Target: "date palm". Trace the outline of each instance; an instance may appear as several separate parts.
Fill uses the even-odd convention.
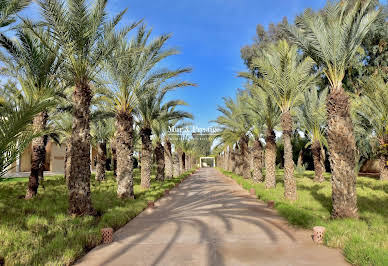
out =
[[[248,113],[246,112],[247,106],[245,99],[245,95],[238,94],[235,101],[231,98],[224,98],[225,107],[218,106],[218,111],[223,114],[214,121],[220,126],[220,130],[216,137],[222,139],[223,143],[236,143],[239,148],[239,152],[237,154],[232,151],[232,160],[237,158],[236,162],[231,163],[237,163],[236,168],[238,174],[242,174],[244,178],[249,179],[250,175],[248,157],[248,147],[249,139],[248,134],[251,128],[251,122]]]
[[[178,100],[173,100],[166,102],[164,102],[167,93],[173,89],[191,85],[190,83],[184,82],[168,82],[169,78],[177,77],[179,75],[188,71],[189,70],[179,70],[175,72],[165,72],[166,78],[162,79],[166,81],[157,81],[154,88],[147,88],[148,92],[144,92],[138,91],[138,97],[139,101],[136,108],[136,112],[140,129],[140,134],[142,143],[141,170],[141,186],[145,188],[150,188],[150,178],[152,163],[152,144],[151,140],[152,130],[152,126],[155,121],[166,121],[184,118],[192,118],[192,115],[186,112],[176,110],[176,107],[180,105],[187,105],[184,101]]]
[[[7,68],[2,71],[3,73],[13,77],[20,82],[22,96],[28,98],[27,101],[32,102],[57,97],[61,92],[61,87],[56,76],[59,70],[61,62],[58,58],[59,51],[57,47],[52,47],[56,52],[55,54],[50,50],[33,34],[27,30],[17,30],[17,38],[9,39],[3,35],[0,35],[0,44],[8,53],[1,56],[1,60],[6,64]],[[31,170],[26,195],[26,199],[31,199],[37,195],[39,184],[39,177],[43,178],[43,170],[46,154],[46,143],[44,135],[33,139],[32,144]],[[46,126],[49,116],[49,108],[34,117],[33,124],[33,129],[37,132],[42,132],[46,130]],[[40,34],[48,37],[48,32],[40,29]],[[55,105],[54,101],[51,102]]]
[[[387,81],[380,76],[372,76],[363,80],[361,84],[363,89],[362,92],[362,96],[356,98],[353,107],[353,112],[356,117],[356,122],[360,121],[362,122],[356,124],[366,131],[370,128],[373,132],[372,136],[376,139],[379,146],[380,162],[380,180],[388,180],[388,102],[388,88]]]
[[[4,87],[0,89],[0,160],[0,177],[4,175],[11,168],[9,168],[12,164],[31,142],[35,138],[39,137],[44,132],[37,132],[32,129],[31,126],[34,117],[44,110],[52,105],[52,99],[47,98],[40,101],[28,101],[27,98],[10,93],[10,88],[4,89]],[[19,93],[19,91],[15,86],[14,90]]]
[[[279,125],[281,112],[279,107],[275,102],[271,95],[270,95],[264,90],[260,86],[254,85],[250,85],[249,89],[251,96],[248,101],[249,108],[253,113],[258,124],[259,127],[261,122],[264,127],[260,130],[266,133],[264,134],[265,142],[265,168],[266,172],[265,179],[265,185],[267,189],[271,188],[275,188],[276,184],[276,177],[275,173],[276,169],[276,145],[275,138],[276,138],[274,130]],[[246,74],[241,73],[240,75],[244,75],[249,78],[250,74]],[[254,80],[255,78],[251,76]],[[256,143],[257,145],[261,143]]]
[[[325,167],[324,163],[325,159],[325,153],[323,147],[327,145],[324,130],[325,132],[326,126],[326,105],[327,89],[323,90],[319,95],[317,89],[313,88],[305,92],[303,105],[301,105],[297,111],[297,116],[300,127],[303,130],[310,141],[306,146],[311,145],[311,149],[313,157],[314,168],[315,174],[314,181],[319,182],[324,181],[323,173],[325,172]]]
[[[69,191],[69,215],[86,215],[95,213],[91,203],[90,177],[90,106],[93,95],[91,85],[102,69],[102,61],[111,56],[119,41],[126,36],[129,31],[137,25],[136,23],[116,31],[116,27],[126,11],[121,12],[110,20],[107,19],[106,8],[107,0],[96,0],[91,3],[85,0],[69,0],[65,2],[60,0],[38,0],[43,21],[39,24],[49,28],[55,42],[60,48],[63,54],[61,58],[63,69],[60,76],[64,82],[74,87],[73,98],[73,125],[70,150],[70,171],[68,187]],[[38,33],[32,22],[25,20],[25,26],[36,33],[46,45],[50,46],[46,38]]]
[[[303,92],[313,84],[315,79],[315,75],[311,74],[314,65],[314,61],[308,57],[300,60],[296,45],[291,46],[284,40],[268,45],[268,48],[262,52],[262,56],[252,59],[252,65],[260,71],[262,77],[255,79],[255,82],[272,97],[281,110],[281,121],[284,146],[284,182],[285,190],[284,195],[286,199],[293,201],[297,199],[296,186],[296,181],[293,174],[294,170],[294,165],[292,153],[291,137],[293,129],[293,121],[291,113],[295,107],[301,103]]]
[[[295,21],[295,26],[286,28],[289,38],[293,41],[322,68],[330,85],[330,90],[327,101],[327,121],[328,127],[327,134],[329,150],[329,158],[332,171],[332,218],[358,217],[357,205],[355,163],[356,148],[353,125],[349,110],[349,98],[342,84],[347,68],[354,58],[365,36],[376,19],[380,11],[373,8],[373,0],[346,1],[342,0],[337,2],[328,2],[322,11],[316,12],[307,9],[302,15],[297,17]]]
[[[109,99],[116,115],[116,125],[117,131],[116,136],[117,162],[117,167],[118,197],[134,197],[133,184],[133,159],[134,137],[134,116],[135,112],[141,113],[144,110],[138,109],[138,105],[143,102],[143,104],[153,104],[151,94],[170,78],[174,77],[174,72],[166,71],[156,71],[156,67],[160,61],[169,56],[177,53],[176,49],[164,49],[164,45],[171,35],[163,35],[151,41],[149,39],[152,32],[142,25],[135,36],[129,42],[123,40],[111,59],[107,61],[110,75],[112,95]],[[150,134],[151,122],[147,119],[146,127],[141,129],[140,135],[145,138]],[[180,71],[184,72],[187,70],[181,70],[176,72],[175,77]],[[155,114],[146,114],[146,116]]]

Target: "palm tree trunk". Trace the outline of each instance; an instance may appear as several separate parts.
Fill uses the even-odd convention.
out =
[[[297,167],[302,167],[303,165],[303,149],[302,149],[299,151],[297,163]]]
[[[266,170],[265,181],[265,187],[268,189],[277,187],[276,186],[276,177],[275,173],[276,169],[276,143],[275,141],[276,137],[274,132],[272,129],[268,129],[266,133],[266,137],[265,142],[266,140],[265,153],[265,166]]]
[[[380,167],[379,172],[380,180],[383,181],[388,181],[388,134],[387,134],[379,141],[380,143],[380,147],[382,147],[381,151],[380,160]]]
[[[179,157],[181,158],[178,153],[174,153],[173,156],[173,175],[174,177],[178,177],[180,174],[180,162]]]
[[[293,153],[291,141],[292,129],[292,120],[291,116],[290,111],[288,111],[282,114],[282,126],[284,146],[284,190],[285,188],[284,194],[285,198],[294,202],[297,198],[296,185],[296,181],[293,174],[294,170]]]
[[[39,183],[39,176],[44,166],[46,153],[45,136],[39,136],[41,137],[34,138],[32,142],[31,170],[27,189],[25,198],[30,199],[36,196],[38,191]],[[33,122],[33,127],[36,132],[41,132],[45,130],[48,116],[46,111],[44,111],[35,116]]]
[[[151,132],[152,134],[151,129],[147,128],[142,128],[140,131],[141,141],[142,139],[141,164],[141,186],[146,189],[150,188],[151,175],[152,159],[152,151]]]
[[[262,165],[263,150],[263,146],[261,142],[257,137],[254,141],[253,148],[253,181],[256,182],[263,182]]]
[[[95,212],[92,206],[91,196],[90,181],[91,174],[90,163],[90,107],[92,96],[92,92],[87,81],[84,80],[76,84],[73,96],[73,103],[74,115],[71,140],[70,157],[68,158],[70,166],[69,180],[68,184],[69,194],[69,213],[76,216],[83,215],[94,214]]]
[[[110,146],[111,144],[111,149],[112,155],[111,162],[113,169],[113,173],[114,177],[117,177],[117,151],[116,146],[114,142],[115,141],[111,141]]]
[[[236,153],[235,149],[232,148],[231,155],[231,172],[236,173],[236,164],[237,166],[236,159]]]
[[[100,181],[105,180],[106,176],[106,164],[107,156],[106,141],[97,144],[97,158],[96,175],[95,177],[96,181]]]
[[[116,125],[117,129],[116,134],[116,141],[115,141],[117,157],[117,194],[119,198],[134,198],[133,181],[133,116],[129,113],[118,113],[116,116]]]
[[[164,181],[165,175],[165,159],[164,148],[161,142],[157,142],[155,149],[155,155],[157,166],[156,180],[160,181]]]
[[[227,170],[228,172],[232,172],[233,170],[233,164],[232,155],[233,151],[229,146],[228,155]]]
[[[183,152],[181,148],[179,147],[177,148],[178,162],[178,176],[180,176],[183,172],[184,167],[183,164],[184,164],[182,158],[183,160]]]
[[[240,152],[241,166],[241,172],[243,176],[243,178],[248,179],[252,178],[251,177],[251,175],[249,163],[249,157],[248,150],[249,140],[248,136],[244,135],[244,136],[240,138],[240,147],[241,154]]]
[[[190,155],[185,153],[185,171],[188,171],[190,169],[189,162],[189,157]]]
[[[349,100],[345,90],[341,86],[337,88],[331,88],[327,101],[327,114],[328,128],[327,132],[329,151],[329,158],[332,171],[332,203],[333,207],[332,214],[332,218],[358,217],[356,187],[355,161],[356,155],[356,149],[353,125],[350,115],[349,108]]]
[[[173,162],[172,153],[171,142],[166,138],[165,140],[165,144],[164,149],[165,149],[164,153],[165,157],[165,176],[168,180],[169,179],[173,177]]]
[[[314,169],[315,173],[314,180],[316,182],[323,182],[324,180],[323,172],[324,173],[325,172],[324,163],[324,155],[320,144],[318,141],[314,141],[312,144],[311,148],[313,157]]]
[[[186,153],[184,152],[182,153],[181,168],[181,173],[182,175],[185,171],[186,167]]]
[[[70,140],[67,140],[65,144],[66,148],[65,149],[65,156],[64,161],[65,159],[64,166],[64,175],[66,182],[67,187],[69,183],[70,167],[70,159],[69,161],[70,156],[71,142]]]

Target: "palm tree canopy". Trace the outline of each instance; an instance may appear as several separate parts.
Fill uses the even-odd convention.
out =
[[[295,26],[284,27],[290,39],[296,43],[304,52],[307,55],[314,59],[318,64],[322,66],[332,88],[341,88],[346,69],[358,50],[363,39],[368,32],[372,24],[376,19],[380,11],[374,8],[374,0],[362,0],[352,1],[343,0],[335,2],[328,1],[325,7],[317,13],[308,8],[302,15],[297,17],[295,21]]]
[[[48,49],[31,31],[20,29],[17,32],[17,39],[9,39],[3,35],[0,35],[0,44],[9,54],[0,54],[0,59],[7,65],[2,69],[1,73],[15,78],[19,81],[24,95],[26,97],[31,101],[37,101],[55,96],[61,93],[62,85],[61,87],[56,75],[60,70],[61,61],[60,61],[58,56],[60,52],[57,46],[51,45],[51,47],[55,53]],[[49,35],[48,31],[40,29],[36,30],[43,36],[47,36]]]
[[[259,70],[261,77],[257,77],[253,74],[247,73],[240,73],[240,76],[246,77],[250,79],[258,86],[268,93],[278,105],[282,112],[286,112],[301,103],[303,97],[302,93],[313,85],[317,76],[311,73],[315,62],[309,57],[302,59],[298,52],[298,48],[294,45],[290,46],[285,40],[280,40],[279,42],[270,44],[267,49],[262,50],[261,56],[253,59],[251,65]]]
[[[223,98],[225,107],[219,106],[218,111],[222,113],[214,122],[217,123],[220,129],[218,133],[213,137],[216,139],[221,139],[221,143],[218,145],[232,145],[236,142],[243,136],[247,135],[252,126],[251,127],[252,122],[248,113],[246,112],[247,108],[247,103],[243,94],[238,94],[235,101],[231,98]]]
[[[353,112],[355,116],[355,121],[362,121],[362,123],[357,123],[355,124],[361,126],[367,132],[369,127],[378,139],[388,138],[388,88],[387,81],[383,79],[384,78],[378,75],[369,77],[361,81],[363,96],[357,97],[353,103]]]
[[[37,25],[50,28],[51,33],[50,38],[61,48],[64,71],[62,73],[62,78],[72,84],[76,84],[95,79],[100,72],[102,68],[101,62],[111,55],[114,49],[117,45],[128,33],[131,30],[137,26],[139,22],[123,27],[120,31],[116,31],[115,28],[122,18],[126,10],[121,12],[110,20],[107,19],[106,8],[107,0],[95,0],[92,5],[87,0],[39,0],[38,3],[41,8],[44,21]],[[31,30],[50,48],[50,42],[46,36],[43,36],[36,31],[37,27],[31,21],[24,19],[25,26]]]
[[[325,137],[326,115],[326,99],[328,91],[329,90],[325,89],[320,93],[318,95],[318,91],[316,88],[312,88],[304,93],[304,99],[303,103],[297,110],[297,117],[299,124],[300,128],[305,132],[310,141],[311,142],[307,144],[311,144],[317,140],[321,145],[327,145]]]

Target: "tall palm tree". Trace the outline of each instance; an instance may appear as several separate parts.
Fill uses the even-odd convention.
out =
[[[111,79],[112,95],[109,99],[116,115],[116,126],[117,130],[116,135],[117,163],[117,177],[118,187],[117,191],[118,197],[134,197],[133,184],[133,162],[134,130],[134,113],[138,111],[137,108],[139,103],[152,94],[157,84],[163,84],[173,72],[165,71],[156,71],[155,68],[160,61],[169,56],[177,53],[176,49],[163,49],[165,43],[170,37],[170,35],[163,35],[151,41],[149,40],[152,30],[147,30],[145,26],[141,26],[138,30],[137,35],[132,38],[130,42],[123,40],[111,59],[108,62],[109,72]],[[144,129],[141,135],[147,137],[149,132],[148,129]],[[150,127],[150,123],[146,125]]]
[[[148,88],[148,92],[144,92],[138,91],[139,102],[136,108],[136,112],[140,129],[140,133],[142,142],[141,171],[141,185],[145,188],[150,188],[150,178],[152,162],[152,144],[151,140],[152,130],[152,126],[155,121],[166,121],[184,118],[192,118],[192,115],[186,112],[176,110],[176,107],[180,105],[187,105],[184,101],[178,100],[172,100],[164,103],[165,97],[168,92],[176,88],[192,85],[186,82],[167,82],[167,79],[178,76],[179,74],[187,72],[189,70],[179,70],[174,73],[172,72],[164,72],[167,78],[163,78],[164,81],[158,81],[154,88]]]
[[[326,105],[327,89],[323,90],[319,95],[317,89],[313,88],[305,92],[303,105],[298,109],[297,116],[300,127],[306,134],[310,141],[307,145],[311,145],[311,149],[313,157],[314,168],[315,174],[314,181],[319,182],[325,181],[323,174],[325,171],[325,152],[323,148],[326,144],[326,140],[324,132],[326,128]]]
[[[73,125],[69,158],[70,170],[68,187],[69,191],[69,214],[74,215],[95,214],[91,201],[90,182],[90,106],[93,95],[91,84],[95,80],[102,68],[102,61],[111,56],[119,41],[125,37],[129,31],[135,27],[137,23],[124,27],[118,33],[115,28],[126,11],[120,13],[109,21],[105,11],[108,0],[95,0],[93,4],[84,0],[71,0],[64,2],[60,0],[38,0],[44,22],[39,24],[49,28],[53,38],[62,51],[63,69],[61,77],[68,84],[74,86],[73,99]],[[46,45],[50,47],[46,38],[38,33],[32,22],[25,20],[25,26],[36,33]]]
[[[276,184],[276,177],[275,173],[276,169],[276,144],[275,140],[276,136],[274,131],[280,123],[280,116],[281,114],[280,109],[271,96],[257,84],[253,84],[248,87],[251,96],[247,102],[249,108],[253,114],[255,120],[259,130],[256,134],[258,138],[261,131],[265,139],[265,168],[266,170],[265,179],[266,189],[275,188]],[[250,73],[241,73],[239,75],[254,79]],[[260,147],[259,143],[257,142],[254,144]],[[254,134],[256,129],[252,130]]]
[[[379,146],[380,162],[380,180],[388,180],[388,102],[388,88],[387,81],[383,79],[383,77],[376,75],[364,79],[361,84],[363,89],[362,92],[362,96],[356,98],[352,109],[356,117],[355,120],[358,125],[366,130],[370,128],[373,132],[372,136],[376,139]],[[359,120],[362,123],[357,123]]]
[[[297,50],[297,46],[290,46],[284,39],[276,43],[269,45],[267,49],[262,51],[262,56],[253,59],[252,65],[260,71],[262,77],[253,80],[272,97],[279,107],[281,111],[281,121],[284,145],[284,172],[285,198],[293,201],[297,199],[296,188],[296,181],[293,175],[294,169],[294,165],[292,152],[291,137],[293,129],[293,122],[291,113],[296,106],[301,103],[303,91],[312,86],[314,82],[315,76],[311,74],[314,62],[311,58],[307,57],[301,60]]]
[[[52,44],[55,54],[49,49],[33,34],[27,30],[17,30],[17,39],[9,39],[3,35],[0,35],[0,45],[7,51],[7,55],[1,55],[1,61],[5,62],[7,67],[3,73],[13,77],[18,80],[21,86],[21,93],[31,102],[57,97],[61,90],[56,74],[58,73],[61,62],[58,58],[59,50]],[[25,198],[30,199],[37,195],[39,184],[39,176],[43,174],[43,168],[45,163],[46,151],[46,145],[45,136],[41,136],[33,139],[32,144],[31,171]],[[33,129],[37,132],[42,132],[46,130],[46,126],[49,114],[49,109],[45,109],[33,119]],[[45,35],[47,38],[49,35],[47,31],[40,30],[40,34]],[[55,105],[54,100],[51,104]]]
[[[2,176],[11,168],[9,168],[12,164],[31,142],[35,138],[39,137],[44,132],[36,132],[31,128],[31,124],[35,116],[52,105],[52,99],[45,98],[40,101],[27,101],[28,98],[23,97],[11,93],[8,87],[5,91],[3,86],[0,91],[0,152],[0,176]],[[19,92],[17,88],[13,88],[18,92]]]
[[[333,207],[332,218],[358,217],[357,205],[355,165],[356,147],[353,126],[349,110],[349,99],[342,84],[347,68],[355,56],[365,36],[376,19],[380,11],[373,8],[373,0],[346,1],[342,0],[337,2],[328,2],[323,10],[316,13],[310,10],[306,10],[303,15],[296,17],[295,26],[285,28],[291,40],[298,44],[305,54],[311,57],[323,70],[330,84],[330,91],[327,101],[327,120],[328,128],[327,133],[330,163],[332,170],[332,203]]]
[[[237,163],[236,168],[238,174],[242,174],[244,178],[249,179],[251,176],[249,168],[248,155],[248,149],[249,137],[248,135],[251,128],[251,121],[249,120],[249,116],[246,111],[247,107],[247,104],[245,99],[246,95],[242,94],[238,94],[235,101],[231,98],[224,98],[225,107],[218,106],[218,111],[223,114],[214,121],[220,126],[220,130],[216,137],[222,139],[224,143],[236,143],[239,148],[239,151],[237,155],[237,160],[233,160],[236,159],[236,154],[232,152],[232,158],[233,163]]]

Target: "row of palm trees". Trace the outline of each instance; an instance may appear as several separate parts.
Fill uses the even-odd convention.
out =
[[[141,141],[141,185],[146,189],[150,188],[153,148],[152,139],[156,144],[155,154],[158,165],[157,180],[164,180],[164,158],[167,158],[167,177],[172,177],[172,146],[168,138],[168,126],[183,124],[182,120],[193,118],[191,114],[177,109],[186,103],[180,100],[167,100],[165,96],[174,89],[196,85],[179,78],[192,70],[188,68],[169,69],[160,67],[160,63],[167,58],[178,53],[176,49],[165,48],[171,36],[167,34],[151,39],[152,32],[140,21],[118,27],[125,14],[125,10],[109,20],[106,11],[107,0],[95,0],[92,6],[86,0],[72,0],[64,2],[59,0],[41,0],[37,2],[40,8],[41,21],[34,21],[21,17],[21,23],[13,27],[17,37],[11,39],[4,34],[0,35],[0,44],[4,49],[0,59],[6,66],[2,72],[16,83],[3,88],[5,92],[1,108],[7,108],[11,110],[3,118],[1,126],[18,126],[7,123],[15,120],[17,115],[24,115],[25,128],[17,128],[17,133],[2,131],[4,138],[15,137],[11,145],[17,145],[14,151],[21,152],[32,139],[32,161],[26,199],[34,198],[38,194],[39,178],[43,176],[43,168],[45,157],[45,148],[48,136],[54,136],[66,146],[65,167],[65,175],[69,192],[69,214],[74,215],[94,214],[91,198],[90,181],[91,172],[90,147],[92,143],[97,147],[98,153],[96,180],[103,180],[105,176],[107,145],[111,148],[116,167],[117,181],[117,196],[121,198],[134,198],[133,156],[136,138]],[[17,12],[29,4],[29,1],[8,0],[0,7],[7,11],[17,4],[19,8],[14,8],[12,17],[8,21],[13,22]],[[27,115],[24,111],[22,102],[35,110]],[[12,157],[1,168],[5,169],[16,158],[12,152]],[[21,132],[29,131],[35,133],[21,136]],[[186,169],[180,168],[179,175]],[[181,145],[177,144],[176,149],[180,150]],[[0,12],[5,17],[7,12]],[[129,36],[136,29],[136,34]],[[163,137],[165,144],[163,148],[162,141]],[[180,161],[185,158],[181,154]],[[4,151],[3,156],[9,156]]]
[[[369,134],[369,139],[373,138],[379,141],[381,152],[380,178],[387,181],[387,150],[388,122],[387,79],[378,73],[364,80],[362,93],[352,94],[346,92],[342,84],[347,69],[357,55],[362,41],[381,11],[376,9],[373,1],[339,1],[327,3],[323,10],[314,12],[309,9],[295,19],[295,25],[285,25],[282,30],[288,38],[271,43],[255,51],[256,56],[250,62],[250,72],[240,73],[248,82],[245,90],[238,93],[236,99],[225,99],[225,107],[218,107],[222,115],[215,120],[220,126],[221,130],[219,134],[223,167],[242,175],[246,178],[251,178],[246,155],[249,138],[253,140],[254,154],[253,180],[259,182],[263,181],[261,164],[264,147],[266,173],[265,178],[266,189],[275,188],[275,160],[276,154],[275,131],[281,131],[284,148],[284,197],[291,201],[297,200],[297,188],[294,173],[293,150],[291,140],[295,125],[309,138],[314,161],[315,180],[319,182],[323,180],[325,154],[324,147],[328,149],[331,169],[332,197],[332,218],[357,217],[356,176],[356,157],[360,152],[355,142]],[[329,85],[327,90],[323,85],[326,80]],[[265,145],[260,141],[265,140]]]

